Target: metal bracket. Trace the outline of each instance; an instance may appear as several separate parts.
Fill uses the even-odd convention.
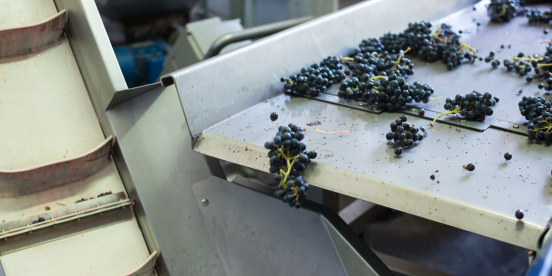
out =
[[[364,111],[377,114],[383,113],[384,109],[358,101],[352,100],[346,100],[342,99],[337,96],[332,94],[322,93],[319,96],[315,97],[310,96],[296,93],[285,93],[289,95],[299,96],[311,99],[329,103],[347,107]]]
[[[119,104],[129,100],[142,94],[161,86],[160,82],[150,84],[141,86],[127,89],[115,92],[115,93],[112,98],[106,109],[107,110],[108,110]]]
[[[473,130],[482,132],[486,130],[490,127],[490,124],[476,121],[468,120],[460,117],[454,116],[444,116],[436,120],[438,122],[443,123]],[[427,119],[432,120],[440,114],[439,112],[423,109],[424,113],[422,116],[419,112],[422,108],[407,106],[407,108],[400,112],[405,114]]]
[[[112,194],[93,199],[88,200],[67,206],[25,217],[17,220],[0,223],[0,239],[5,239],[31,232],[48,227],[54,227],[59,224],[95,215],[100,215],[104,212],[126,207],[132,203],[126,196],[125,192],[120,192],[116,194]]]
[[[518,134],[525,136],[527,136],[527,133],[528,129],[526,125],[513,123],[505,121],[498,119],[496,119],[491,122],[491,127]]]

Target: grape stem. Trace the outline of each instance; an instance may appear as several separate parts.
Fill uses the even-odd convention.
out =
[[[406,53],[412,49],[409,46],[406,50],[402,51],[401,52],[398,58],[393,67],[396,71],[396,66],[399,64],[401,59],[404,55]]]
[[[469,45],[464,43],[462,39],[460,38],[461,39],[461,43],[460,48],[458,51],[458,53],[462,52],[463,50],[467,50],[472,52],[473,55],[477,54],[477,50],[473,48],[473,47]]]
[[[373,76],[375,77],[371,77],[370,80],[377,80],[382,78],[387,79],[389,78],[386,76]]]
[[[348,131],[332,132],[327,132],[321,131],[317,129],[314,130],[317,132],[323,134],[338,134],[349,133],[352,131]]]
[[[285,190],[287,187],[286,182],[287,184],[287,178],[288,178],[292,168],[295,161],[295,158],[290,156],[284,152],[283,148],[279,148],[279,155],[283,157],[286,161],[287,167],[287,172],[282,169],[280,169],[281,176],[282,175],[283,175],[282,179],[280,182],[280,187]]]
[[[434,119],[430,125],[431,126],[435,125],[434,124],[437,120],[439,118],[446,115],[453,114],[458,114],[461,110],[461,108],[457,108],[459,107],[456,108],[448,112],[440,114],[434,118]]]
[[[463,50],[467,50],[473,53],[471,54],[477,54],[477,50],[476,50],[471,46],[467,44],[462,43],[460,46],[460,50],[459,48],[458,53],[462,52]]]
[[[548,66],[552,66],[552,63],[548,63],[550,64],[538,64],[539,69],[540,71],[540,67]]]
[[[552,123],[550,123],[545,120],[542,122],[546,124],[544,127],[540,128],[535,127],[533,131],[534,132],[538,132],[540,130],[547,130],[543,132],[551,132],[552,128]]]
[[[354,61],[354,58],[348,57],[340,57],[339,60],[342,61]]]
[[[499,17],[500,17],[506,14],[506,3],[503,3],[502,8],[502,12],[497,14],[495,15]]]
[[[535,60],[538,61],[542,61],[543,59],[542,57],[534,58],[527,58],[511,57],[493,57],[493,59],[513,59],[514,61],[514,62],[522,60],[523,61],[531,61]]]
[[[439,27],[438,25],[438,31],[436,33],[432,34],[432,38],[434,38],[440,35],[442,30],[440,25]]]

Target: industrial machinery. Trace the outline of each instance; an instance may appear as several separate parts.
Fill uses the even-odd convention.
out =
[[[0,144],[0,184],[1,188],[0,259],[4,275],[397,275],[414,273],[394,268],[376,255],[334,211],[306,199],[300,209],[291,209],[272,196],[275,188],[239,176],[228,182],[221,165],[222,160],[268,173],[269,163],[263,143],[272,138],[278,125],[293,122],[306,129],[310,147],[321,155],[308,166],[304,177],[310,184],[531,250],[534,264],[528,275],[547,275],[550,268],[550,197],[549,164],[534,161],[550,152],[550,148],[526,143],[526,128],[521,119],[506,113],[517,101],[518,94],[500,94],[502,106],[489,122],[468,122],[455,118],[442,119],[431,129],[427,140],[412,153],[396,159],[383,140],[378,124],[386,125],[400,113],[384,112],[338,98],[332,90],[316,98],[283,93],[279,78],[329,55],[344,55],[363,38],[380,36],[387,31],[399,31],[411,21],[447,22],[466,31],[465,40],[482,48],[499,43],[516,45],[520,34],[502,35],[517,25],[475,25],[487,19],[483,0],[473,8],[473,1],[405,0],[371,0],[313,20],[161,77],[161,82],[129,89],[92,0],[5,1],[0,13],[2,19],[0,73],[0,119],[5,133]],[[457,69],[452,80],[443,65],[418,63],[414,80],[425,79],[446,97],[449,90],[495,89],[509,92],[519,80],[467,66]],[[416,125],[426,125],[439,113],[440,101],[410,106],[404,111]],[[318,127],[328,131],[351,130],[347,135],[323,136],[307,123],[321,121]],[[470,161],[489,168],[472,174],[462,173],[462,165]],[[506,148],[515,154],[515,162],[505,164],[496,159]],[[513,214],[519,209],[525,210],[526,217],[519,221]],[[441,183],[429,182],[429,174],[436,173]],[[278,111],[279,119],[271,123],[268,114]],[[522,44],[516,50],[530,51],[534,45]],[[425,269],[420,275],[443,275]],[[527,29],[528,34],[540,38],[535,29]]]

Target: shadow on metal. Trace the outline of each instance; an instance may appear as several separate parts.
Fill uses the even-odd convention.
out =
[[[302,203],[302,209],[310,211],[309,213],[319,214],[338,253],[340,259],[348,275],[394,275],[372,250],[365,245],[364,243],[348,225],[343,220],[339,215],[328,208],[324,206],[305,199]],[[291,224],[297,216],[301,217],[306,214],[299,213],[299,211],[289,207],[278,200],[262,198],[266,205],[270,201],[274,201],[277,209],[266,206],[261,212],[266,212],[271,214],[265,218],[271,220],[275,220],[277,215],[288,216]],[[274,188],[247,179],[237,175],[232,182],[272,197],[275,190]],[[290,228],[293,229],[294,225],[281,224],[282,229]],[[253,193],[248,193],[247,202],[252,200]],[[307,233],[313,233],[321,229],[315,227]],[[228,201],[235,197],[228,196]],[[304,227],[312,226],[307,223]],[[210,199],[211,205],[214,199]],[[242,201],[244,198],[237,198]],[[279,211],[284,214],[278,214]],[[320,261],[324,260],[320,257]]]

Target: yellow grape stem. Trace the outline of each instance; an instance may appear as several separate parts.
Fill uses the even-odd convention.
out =
[[[463,50],[467,50],[472,52],[474,54],[478,53],[477,52],[477,50],[476,50],[471,46],[467,44],[462,43],[460,46],[461,47],[458,51],[458,53],[462,52]]]
[[[502,16],[506,14],[506,3],[503,3],[502,7],[503,9],[501,13],[497,14],[498,17]]]
[[[334,132],[327,132],[321,131],[317,129],[314,130],[317,132],[323,134],[338,134],[349,133],[352,131],[348,131]]]
[[[389,77],[385,76],[373,76],[375,77],[371,77],[370,80],[377,80],[382,78],[386,79]]]
[[[340,57],[339,60],[342,61],[354,61],[354,58],[346,57]]]
[[[396,62],[395,61],[394,69],[396,69],[396,67],[399,63],[404,54],[411,50],[411,49],[409,46],[406,50],[401,52]]]
[[[438,26],[438,31],[436,33],[432,34],[433,39],[434,38],[440,35],[442,30],[441,31],[441,26]]]
[[[461,109],[459,108],[455,108],[454,110],[444,113],[440,114],[434,118],[434,119],[430,125],[431,126],[435,125],[434,124],[437,120],[439,118],[446,115],[453,114],[457,114],[459,113]]]
[[[493,59],[513,59],[515,61],[520,61],[518,60],[527,61],[534,61],[532,60],[542,61],[543,59],[542,57],[534,58],[527,58],[511,57],[493,57]]]
[[[540,128],[535,127],[533,131],[534,132],[538,132],[540,130],[545,130],[545,132],[550,132],[552,129],[552,124],[548,122],[545,120],[542,122],[546,124],[544,127]]]
[[[286,161],[287,165],[287,171],[285,171],[282,169],[280,169],[280,172],[283,176],[281,181],[280,182],[280,187],[285,190],[287,187],[286,182],[287,184],[287,178],[288,178],[292,168],[295,161],[295,159],[291,160],[294,157],[291,157],[284,153],[282,149],[278,150],[280,151],[281,156],[283,156]]]

